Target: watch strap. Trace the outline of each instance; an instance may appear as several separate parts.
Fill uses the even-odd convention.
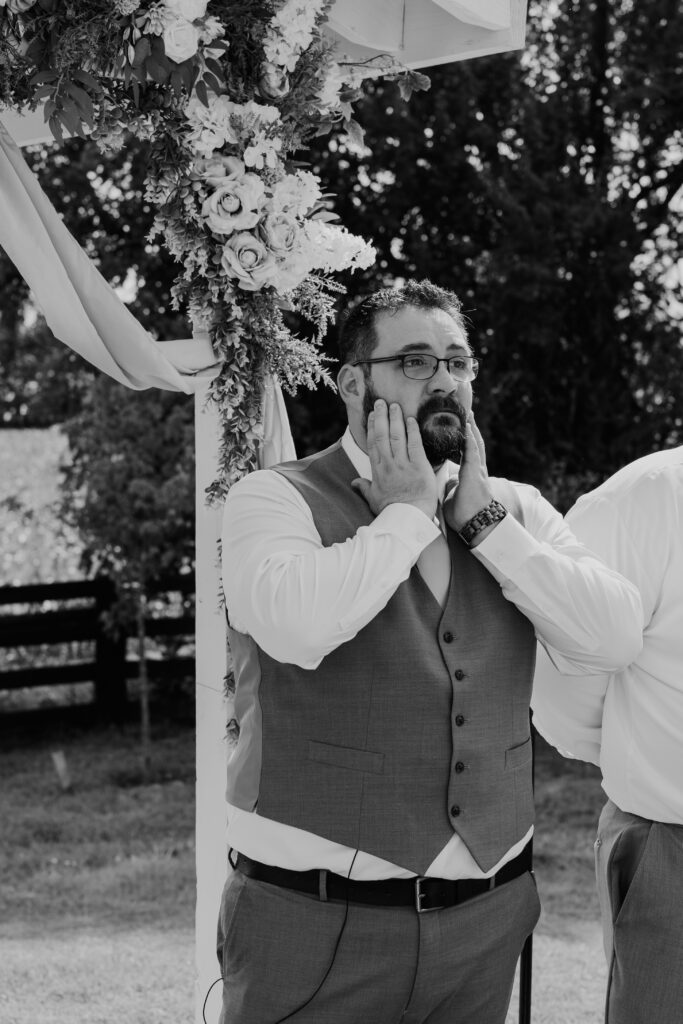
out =
[[[494,499],[471,518],[458,533],[463,541],[469,545],[476,536],[483,530],[489,526],[501,521],[507,514],[507,510],[501,503]]]

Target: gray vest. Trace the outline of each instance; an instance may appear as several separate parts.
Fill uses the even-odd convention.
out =
[[[236,686],[236,714],[241,726],[240,740],[229,765],[228,800],[237,806],[382,858],[422,874],[457,831],[482,869],[488,871],[533,823],[529,707],[536,643],[531,623],[501,594],[500,586],[450,529],[451,583],[446,607],[442,610],[415,566],[381,612],[352,639],[331,652],[314,671],[275,661],[246,636],[230,631]],[[325,547],[346,540],[374,519],[366,503],[349,485],[357,473],[339,443],[315,456],[276,468],[306,500]],[[520,521],[523,515],[516,490],[508,481],[492,479],[493,493]]]

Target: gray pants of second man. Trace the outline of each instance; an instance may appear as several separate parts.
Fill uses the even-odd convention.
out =
[[[601,814],[595,846],[597,883],[602,915],[605,950],[610,971],[605,1014],[606,1024],[681,1024],[683,1020],[683,826],[654,822],[621,810],[609,800]]]
[[[224,979],[222,1024],[273,1024],[284,1019],[300,1024],[504,1024],[516,966],[524,941],[537,922],[540,909],[534,878],[528,873],[456,907],[419,914],[411,907],[382,907],[354,904],[318,901],[313,897],[248,878],[236,871],[225,885],[219,925],[218,954]],[[332,961],[332,969],[316,992]]]

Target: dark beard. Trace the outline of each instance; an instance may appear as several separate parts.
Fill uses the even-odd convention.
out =
[[[453,395],[434,395],[423,402],[417,413],[417,420],[426,456],[431,466],[437,468],[448,460],[461,462],[466,438],[465,429],[467,418],[466,410]],[[375,402],[379,397],[371,381],[367,379],[363,401],[363,426],[367,431],[367,419],[374,406]],[[427,419],[441,412],[447,412],[455,414],[460,422],[456,426],[451,423],[438,423],[426,426]]]

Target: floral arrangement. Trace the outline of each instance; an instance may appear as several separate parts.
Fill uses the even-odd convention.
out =
[[[222,370],[212,383],[211,397],[219,406],[223,428],[219,476],[210,489],[209,499],[219,499],[235,479],[255,467],[263,377],[273,372],[288,390],[329,380],[318,343],[334,313],[336,295],[343,290],[331,275],[342,270],[369,267],[375,259],[373,247],[338,224],[317,176],[295,159],[311,138],[339,127],[357,140],[363,136],[352,115],[364,78],[381,75],[397,78],[406,99],[414,88],[427,88],[429,80],[384,56],[359,66],[338,55],[323,33],[331,0],[25,0],[0,0],[0,102],[13,107],[44,105],[45,118],[57,140],[66,133],[93,138],[105,153],[122,146],[127,132],[149,141],[150,159],[146,190],[157,211],[152,236],[160,235],[182,266],[173,290],[176,307],[186,309],[195,331],[208,331]],[[295,335],[286,323],[285,310],[296,311],[316,326],[312,342]]]

